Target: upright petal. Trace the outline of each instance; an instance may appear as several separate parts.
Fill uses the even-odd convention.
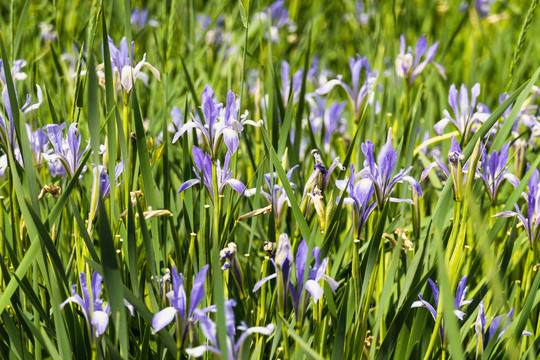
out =
[[[206,275],[209,267],[209,265],[205,265],[200,271],[195,278],[191,292],[189,315],[191,316],[196,308],[201,302],[205,295],[205,291],[204,287]]]
[[[308,251],[308,247],[304,238],[298,247],[295,262],[296,269],[296,273],[298,288],[301,289],[303,284],[304,276],[305,269]]]

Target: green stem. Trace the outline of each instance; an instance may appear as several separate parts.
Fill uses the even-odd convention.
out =
[[[98,356],[97,345],[97,340],[94,340],[92,343],[91,349],[92,351],[92,360],[97,360]]]
[[[177,360],[180,360],[182,355],[182,339],[183,333],[182,335],[182,330],[180,327],[180,322],[178,317],[178,313],[177,311],[176,318],[176,331],[177,335],[176,338],[177,352],[176,356]]]
[[[131,159],[130,154],[129,148],[130,144],[129,125],[129,119],[128,96],[124,93],[123,102],[123,128],[126,144],[127,150],[126,159]],[[129,180],[131,173],[131,164],[130,160],[125,162],[124,179],[125,177],[124,186],[124,206],[127,210],[129,206],[130,197],[130,193],[129,184],[131,183]]]
[[[220,210],[220,200],[218,188],[218,183],[216,170],[216,162],[213,158],[212,163],[213,171],[212,170],[213,191],[213,216],[212,257],[211,265],[212,264],[213,275],[211,278],[211,282],[213,282],[214,298],[217,308],[217,333],[219,348],[222,354],[228,354],[228,347],[226,335],[225,320],[225,308],[223,278],[219,260],[220,238],[220,228],[219,224]]]
[[[437,309],[437,316],[434,329],[431,335],[429,344],[424,357],[424,360],[429,360],[431,355],[431,353],[434,347],[435,342],[437,338],[442,321],[442,306],[443,298],[441,294],[439,297],[439,301]]]

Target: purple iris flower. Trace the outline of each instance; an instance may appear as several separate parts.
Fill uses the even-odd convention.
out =
[[[77,170],[82,159],[85,154],[90,148],[90,144],[89,141],[87,147],[80,151],[81,140],[81,136],[77,128],[77,123],[73,123],[69,126],[67,138],[63,138],[63,130],[65,126],[65,122],[61,125],[53,124],[49,124],[44,127],[54,151],[54,153],[49,155],[44,154],[45,159],[50,162],[59,161],[61,162],[70,180]]]
[[[483,148],[481,166],[477,171],[476,175],[481,178],[485,185],[492,204],[496,204],[496,199],[498,191],[504,179],[508,181],[515,187],[519,186],[520,181],[515,175],[508,172],[507,159],[508,161],[508,151],[510,144],[510,142],[501,148],[500,153],[494,150],[490,156],[488,157],[485,147]]]
[[[378,71],[371,71],[369,62],[366,57],[361,58],[357,53],[356,58],[349,58],[349,62],[352,80],[352,88],[344,82],[342,80],[342,76],[338,74],[337,79],[330,80],[315,91],[319,95],[324,95],[330,92],[336,85],[340,85],[346,92],[352,107],[354,110],[354,118],[358,119],[365,105],[366,101],[371,105],[373,105],[374,99],[374,90],[377,83]],[[365,78],[364,82],[360,85],[360,75],[363,68],[364,70]],[[375,109],[375,113],[379,114],[381,106],[378,101],[376,102]],[[379,83],[379,90],[382,91],[382,87]]]
[[[459,310],[463,306],[470,304],[473,300],[465,300],[467,288],[466,284],[467,276],[464,276],[458,284],[454,301],[455,308],[454,313],[458,319],[463,320],[465,313]],[[421,292],[417,296],[421,299],[412,303],[411,308],[423,307],[429,310],[435,322],[437,318],[437,310],[439,299],[439,290],[436,284],[430,279],[428,279],[434,298],[435,302],[435,306],[433,306],[428,302],[423,299]],[[442,341],[444,341],[444,325],[442,322],[439,331],[440,336]]]
[[[100,191],[104,199],[109,195],[110,191],[110,183],[109,176],[104,165],[99,164],[96,168],[98,173],[99,173],[99,177]],[[116,187],[122,184],[118,180],[124,169],[124,161],[120,161],[115,167],[115,174],[114,176]]]
[[[265,37],[270,39],[273,43],[279,42],[279,32],[282,28],[286,27],[289,33],[296,31],[296,25],[293,20],[289,16],[289,12],[284,0],[279,0],[274,2],[269,6],[260,12],[255,14],[252,19],[252,22],[259,22],[269,26],[269,30],[265,32]]]
[[[264,175],[264,179],[269,191],[267,192],[261,189],[261,193],[271,207],[275,217],[275,224],[279,227],[286,209],[290,204],[288,197],[282,185],[277,185],[277,172],[272,174],[268,173]],[[293,173],[295,169],[299,168],[299,165],[296,165],[287,172],[287,178],[292,188],[294,189],[298,186],[291,182]],[[247,189],[245,195],[250,197],[256,193],[256,188]]]
[[[373,184],[375,192],[375,198],[379,209],[383,208],[385,203],[389,200],[393,202],[406,202],[413,204],[412,199],[400,199],[390,197],[397,183],[407,182],[411,185],[413,189],[418,195],[422,196],[422,192],[419,182],[407,174],[412,170],[412,165],[407,169],[401,169],[394,177],[392,174],[395,168],[397,161],[397,152],[392,146],[392,137],[389,135],[386,143],[381,149],[376,162],[374,154],[374,144],[369,140],[362,144],[361,148],[366,158],[364,162],[364,169],[359,172],[358,176],[362,178],[367,179]]]
[[[141,8],[135,7],[132,11],[130,19],[131,24],[135,30],[139,31],[147,25],[151,27],[156,27],[160,24],[154,19],[148,19],[148,8]]]
[[[286,234],[282,234],[279,239],[275,259],[271,260],[277,272],[258,281],[253,288],[254,293],[266,282],[277,277],[280,284],[277,284],[284,289],[283,298],[278,299],[282,304],[286,304],[286,296],[290,292],[297,322],[301,313],[308,306],[309,297],[305,296],[305,301],[302,309],[301,298],[301,293],[303,288],[305,288],[316,304],[322,297],[324,293],[319,281],[324,279],[335,293],[339,283],[329,276],[325,274],[328,264],[328,257],[320,261],[320,249],[316,246],[312,251],[312,258],[315,262],[313,266],[309,266],[307,280],[304,285],[304,272],[306,269],[306,264],[308,249],[305,239],[299,245],[294,263],[295,264],[296,286],[292,283],[291,279],[293,259],[292,247]]]
[[[522,124],[531,130],[531,137],[528,143],[535,147],[533,138],[538,136],[538,130],[540,127],[540,122],[537,116],[538,112],[538,106],[533,104],[540,95],[540,89],[534,85],[531,90],[531,94],[522,106],[515,119],[512,129],[515,138],[519,136],[519,126]],[[505,111],[502,116],[503,120],[506,121],[510,115],[513,105],[512,103]],[[504,93],[499,96],[499,106],[511,95],[510,94]],[[504,123],[498,123],[501,128]]]
[[[5,110],[4,114],[0,113],[0,139],[2,143],[7,149],[9,145],[13,151],[16,147],[15,126],[13,119],[13,114],[7,86],[5,86],[2,91],[2,99]],[[34,110],[38,109],[41,105],[43,100],[42,92],[40,86],[36,84],[38,102],[34,104],[30,104],[32,98],[30,94],[26,94],[26,102],[20,109],[23,114],[27,114]]]
[[[210,150],[212,159],[215,159],[219,151],[221,143],[224,142],[228,150],[231,154],[235,153],[239,145],[239,138],[238,134],[243,131],[243,124],[248,124],[254,126],[260,126],[260,122],[256,123],[251,120],[247,120],[247,112],[238,119],[238,100],[233,92],[229,91],[227,95],[227,104],[224,110],[221,103],[218,104],[214,97],[214,93],[210,86],[206,85],[201,97],[201,107],[205,122],[204,126],[198,117],[193,116],[191,120],[183,125],[174,136],[172,142],[175,143],[180,136],[184,134],[187,130],[194,128],[198,129],[202,134],[204,139]]]
[[[513,316],[514,308],[512,307],[508,313],[496,316],[490,323],[486,340],[486,325],[487,325],[484,302],[483,304],[482,300],[479,304],[478,316],[475,325],[475,331],[478,339],[476,357],[478,358],[483,352],[485,346],[484,345],[488,343],[497,332],[500,329],[497,339],[498,341],[510,325]],[[523,331],[522,336],[532,336],[533,334],[528,331]]]
[[[103,199],[108,197],[110,193],[110,182],[108,173],[105,166],[99,164],[96,166],[94,166],[93,175],[92,200],[92,204],[91,206],[92,210],[91,219],[95,217],[98,207],[98,197],[100,193]],[[117,181],[124,169],[124,161],[122,161],[116,165],[114,178],[115,180],[115,187],[119,186],[122,183]]]
[[[439,43],[437,40],[431,47],[427,48],[427,41],[424,35],[417,41],[414,56],[410,46],[406,51],[406,44],[404,35],[402,34],[400,38],[400,52],[395,61],[395,66],[398,77],[408,79],[408,85],[411,86],[416,78],[425,68],[429,63],[433,63],[441,75],[445,78],[444,67],[434,62],[433,61],[437,51]],[[424,60],[420,62],[420,60],[425,55]]]
[[[148,87],[149,76],[145,73],[141,72],[143,67],[146,67],[154,76],[160,82],[160,73],[156,68],[146,61],[146,52],[143,56],[143,58],[135,67],[133,57],[134,47],[134,43],[132,40],[131,49],[131,54],[129,51],[126,38],[124,36],[121,40],[118,49],[110,37],[108,37],[109,47],[112,66],[113,78],[117,92],[123,89],[128,95],[131,91],[133,86],[133,82],[139,79]],[[105,76],[102,70],[104,67],[104,63],[97,65],[96,70],[100,79],[100,83],[105,82]]]
[[[166,294],[171,306],[165,308],[154,315],[152,322],[153,334],[158,332],[174,320],[179,321],[179,328],[182,332],[176,336],[181,336],[182,344],[185,338],[188,333],[191,326],[205,313],[211,311],[215,311],[215,306],[210,306],[196,312],[196,309],[205,296],[205,280],[209,265],[205,265],[195,277],[191,291],[188,305],[187,298],[183,282],[184,280],[183,274],[179,274],[175,266],[172,267],[172,290]]]
[[[217,327],[215,323],[203,313],[199,310],[195,311],[199,314],[199,323],[204,337],[208,340],[209,344],[186,349],[186,353],[190,356],[197,357],[201,357],[205,352],[209,351],[217,355],[221,359],[234,360],[243,358],[242,353],[242,346],[249,336],[256,333],[261,335],[268,336],[272,334],[275,326],[271,323],[263,327],[248,327],[243,321],[240,326],[236,326],[234,313],[232,309],[236,304],[235,300],[230,299],[225,301],[225,314],[226,328],[228,337],[227,342],[227,355],[223,356],[218,346],[217,335]],[[236,339],[236,330],[244,332]]]
[[[50,150],[48,145],[49,143],[48,139],[46,135],[39,127],[36,131],[32,131],[32,127],[28,124],[26,124],[27,133],[29,141],[32,151],[33,159],[36,166],[40,169],[42,165],[43,161],[43,154],[49,154],[51,150]],[[0,177],[3,178],[5,171],[7,167],[7,156],[3,155],[0,161]],[[13,153],[15,160],[17,160],[22,167],[24,167],[22,156],[18,144],[15,148]]]
[[[40,33],[40,38],[48,42],[50,42],[55,41],[58,37],[58,33],[54,29],[54,28],[53,24],[49,24],[45,22],[41,22],[39,23]]]
[[[182,184],[178,192],[178,194],[193,186],[202,182],[210,194],[213,200],[214,195],[212,174],[213,168],[212,161],[209,155],[203,152],[201,149],[194,145],[192,150],[195,166],[193,169],[197,178],[188,180]],[[222,169],[218,159],[214,170],[216,171],[218,190],[218,194],[222,194],[226,185],[231,186],[238,194],[242,194],[244,192],[245,186],[241,181],[232,178],[232,170],[229,169],[230,154],[228,151],[225,156],[225,160]]]
[[[76,285],[72,285],[71,288],[72,296],[65,300],[59,307],[62,308],[69,303],[74,303],[80,306],[89,327],[92,341],[94,342],[105,332],[109,322],[110,308],[109,304],[104,305],[104,300],[100,298],[102,283],[102,276],[95,272],[93,274],[90,288],[87,284],[86,275],[81,271],[80,276],[81,288],[83,296],[82,298],[76,291]],[[131,316],[134,316],[134,307],[125,300],[124,299],[124,304],[130,312]]]
[[[49,146],[49,140],[45,132],[41,129],[37,128],[34,132],[29,124],[26,124],[27,131],[29,140],[31,146],[34,162],[40,169],[46,157],[50,155],[53,151]],[[60,161],[48,161],[48,165],[52,176],[59,175],[64,175],[65,171]],[[22,159],[20,162],[22,167]],[[20,152],[17,150],[18,154]]]
[[[356,227],[356,236],[359,237],[365,223],[377,205],[377,201],[370,202],[374,194],[373,183],[368,179],[360,179],[358,182],[359,175],[355,173],[355,169],[353,164],[351,164],[349,177],[344,180],[336,180],[336,187],[342,191],[346,190],[349,197],[345,198],[344,203],[352,205],[354,210]]]
[[[174,105],[173,108],[170,113],[171,119],[174,126],[170,125],[169,126],[169,131],[174,133],[180,129],[182,127],[184,119],[184,115],[181,109]]]
[[[344,134],[347,128],[347,123],[343,113],[347,102],[334,102],[327,107],[327,99],[317,95],[313,97],[307,97],[306,99],[310,105],[311,111],[309,120],[314,133],[315,134],[321,134],[324,130],[324,146],[325,152],[329,151],[332,137],[335,134]]]
[[[479,103],[477,106],[477,99],[480,93],[480,84],[476,83],[471,89],[471,97],[469,102],[468,88],[462,83],[459,93],[454,84],[451,85],[449,92],[448,101],[454,113],[454,117],[446,110],[443,111],[444,118],[435,124],[434,129],[440,135],[443,133],[444,129],[448,123],[452,123],[459,132],[466,142],[474,130],[476,124],[485,122],[490,115],[487,106]],[[474,110],[476,106],[477,111]]]
[[[281,72],[282,90],[281,92],[283,100],[284,105],[287,106],[290,95],[291,96],[290,92],[292,88],[292,103],[295,104],[298,102],[302,84],[303,70],[299,70],[294,73],[292,77],[292,87],[291,89],[290,71],[290,67],[288,61],[282,61]]]
[[[527,204],[527,217],[521,212],[517,204],[515,204],[516,211],[503,211],[493,216],[495,217],[510,217],[517,216],[522,223],[529,239],[531,246],[540,239],[540,193],[539,189],[540,185],[539,180],[539,174],[538,169],[535,169],[528,183],[528,189],[527,193],[522,193],[522,195],[525,199]]]
[[[24,72],[20,70],[27,65],[26,61],[21,59],[14,61],[13,66],[11,69],[11,75],[14,82],[18,81],[19,80],[23,80],[27,78],[27,74]],[[6,80],[4,70],[3,60],[1,58],[0,60],[0,85],[4,88],[6,84]]]
[[[492,6],[497,0],[475,0],[474,5],[475,3],[475,8],[477,11],[480,17],[484,18],[488,15],[490,11]]]
[[[373,11],[367,11],[363,0],[357,0],[356,3],[355,7],[356,11],[356,17],[360,25],[364,26],[368,24],[370,17],[375,14],[374,13]]]
[[[29,124],[26,124],[26,127],[29,140],[33,155],[35,164],[39,166],[43,163],[43,154],[51,152],[48,147],[49,143],[47,136],[43,130],[39,128],[34,132]]]

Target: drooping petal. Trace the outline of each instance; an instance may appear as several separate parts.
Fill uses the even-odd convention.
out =
[[[266,282],[277,277],[277,274],[275,273],[273,274],[272,274],[263,278],[260,280],[255,284],[253,289],[252,292],[255,292]]]
[[[316,303],[321,298],[324,293],[323,289],[322,288],[319,283],[313,280],[308,280],[305,285],[306,290],[310,293]]]
[[[171,322],[173,321],[177,313],[176,309],[172,307],[168,307],[164,309],[155,314],[152,320],[152,327],[153,329],[152,334],[155,334],[166,326]]]
[[[439,121],[434,125],[434,129],[435,131],[438,135],[442,135],[446,126],[450,121],[449,119],[445,117]]]
[[[236,179],[230,179],[225,182],[230,185],[238,194],[242,194],[244,192],[245,186],[242,182]]]
[[[427,166],[422,172],[421,174],[420,181],[421,182],[427,177],[429,173],[433,168],[438,166],[439,165],[435,162],[433,162]]]
[[[422,299],[421,294],[417,295],[419,296],[420,300],[413,302],[413,305],[412,303],[411,308],[423,307],[427,308],[430,312],[434,320],[436,320],[437,316],[437,312],[436,311],[431,304],[426,301]]]
[[[335,292],[339,285],[339,283],[335,280],[329,276],[325,274],[322,277],[322,279],[326,281],[329,285],[332,291]]]
[[[186,348],[185,351],[187,355],[198,358],[198,357],[202,357],[207,351],[213,352],[215,354],[219,355],[222,353],[217,348],[205,345],[201,345],[193,348]]]
[[[235,153],[239,145],[239,141],[238,134],[237,132],[230,128],[224,128],[222,132],[224,142],[228,150],[231,154]]]
[[[92,318],[92,323],[95,329],[95,333],[96,337],[98,337],[102,335],[106,330],[108,325],[109,319],[109,314],[103,311],[94,311]]]
[[[270,323],[264,327],[253,327],[245,329],[245,331],[239,338],[235,345],[235,354],[238,354],[240,349],[245,341],[249,335],[256,333],[266,336],[267,336],[271,335],[274,331],[274,327],[275,328],[274,324]]]
[[[191,179],[189,180],[188,180],[182,184],[178,192],[178,194],[179,194],[185,190],[201,182],[200,181],[199,179]]]

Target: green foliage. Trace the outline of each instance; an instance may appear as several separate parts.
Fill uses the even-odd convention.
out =
[[[235,299],[235,321],[260,330],[271,322],[274,326],[270,336],[253,332],[232,356],[244,359],[276,359],[537,358],[540,351],[540,259],[540,244],[530,241],[521,221],[493,215],[518,209],[526,216],[534,171],[539,168],[538,57],[540,49],[537,1],[496,1],[484,17],[471,1],[450,0],[432,1],[285,1],[284,26],[264,20],[272,15],[267,1],[62,1],[34,0],[0,4],[0,45],[4,93],[0,110],[10,142],[0,141],[0,168],[5,169],[0,190],[0,358],[13,359],[175,359],[189,358],[186,350],[209,344],[223,352],[241,337],[242,329],[229,341],[227,299]],[[391,135],[397,163],[392,175],[411,167],[409,175],[416,180],[436,155],[447,165],[452,134],[464,150],[459,165],[473,164],[462,187],[463,201],[455,196],[453,179],[434,169],[421,184],[423,196],[419,198],[405,182],[397,184],[391,196],[415,202],[377,204],[362,228],[336,179],[355,184],[359,179],[349,179],[351,163],[357,172],[366,167],[363,143],[374,142],[375,159]],[[211,154],[211,166],[223,165],[227,150],[223,137],[217,143],[215,154],[199,129],[189,129],[173,142],[174,135],[185,122],[204,121],[207,111],[200,95],[208,84],[225,109],[228,90],[237,95],[238,120],[253,120],[258,126],[243,124],[237,152],[230,154],[230,175],[247,186],[240,195],[230,186],[217,189],[222,180],[214,169],[207,184],[199,183],[178,194],[181,185],[196,177],[197,159],[192,158],[194,145]],[[89,146],[72,178],[51,173],[47,159],[37,162],[32,135],[26,130],[65,123],[64,137],[75,122],[81,134],[81,150]],[[172,290],[170,271],[174,265],[182,277],[188,308],[199,270],[210,264],[199,309],[217,305],[205,315],[216,324],[217,345],[208,340],[199,321],[179,319],[154,334],[153,316],[172,305],[165,292]],[[479,101],[491,110],[466,138],[449,124],[439,137],[433,127],[451,109],[447,95],[451,84],[481,87]],[[337,282],[337,289],[319,277],[322,295],[316,302],[306,286],[292,290],[272,279],[253,292],[256,282],[274,273],[280,234],[289,234],[293,252],[292,284],[314,280],[309,268],[319,259],[329,258],[324,274]],[[107,330],[100,336],[93,335],[82,307],[64,303],[72,294],[71,285],[81,295],[80,272],[90,278],[95,271],[103,277],[102,297],[109,308]],[[414,54],[416,42],[424,33],[429,45],[440,41],[434,61],[446,67],[444,78],[431,63],[411,82],[396,75],[401,33]],[[494,202],[473,169],[483,165],[481,151],[499,151],[510,142],[507,167],[520,180],[515,188],[504,180]],[[368,59],[376,85],[356,104],[340,85],[320,96],[322,85],[342,74],[342,82],[352,85],[349,60],[357,54]],[[514,320],[500,338],[484,339],[481,354],[477,348],[479,302],[486,304],[487,328],[495,316],[513,311]],[[117,69],[109,36],[116,47],[126,36],[129,62],[136,67],[143,58],[160,72],[157,78],[144,66],[148,85]],[[328,122],[343,121],[335,129],[324,125],[324,114],[317,119],[317,101],[323,99],[329,104],[343,102],[343,113]],[[435,305],[428,279],[434,280],[440,292],[436,323],[426,309],[410,308],[419,297]],[[463,320],[454,316],[457,281],[468,276]],[[38,95],[36,84],[44,90],[43,105],[32,111],[20,110],[25,94]],[[338,157],[342,160],[321,190],[320,161],[310,154],[316,148],[326,169]],[[144,27],[131,20],[133,9],[149,6]],[[226,257],[219,252],[233,242],[236,256],[221,270]],[[24,58],[26,79],[17,78],[11,65]],[[284,201],[282,210],[266,200],[277,188]],[[295,258],[305,239],[305,269]],[[173,106],[181,112],[179,124],[171,121]],[[520,120],[526,111],[535,126],[527,127]],[[115,167],[122,161],[123,173],[115,179]],[[135,307],[134,317],[126,310],[125,301]],[[97,173],[108,174],[106,180],[93,179]],[[111,193],[103,199],[103,186],[107,184]],[[499,96],[507,90],[509,97],[499,103]],[[121,78],[133,84],[128,91]],[[55,153],[49,143],[47,155]]]

